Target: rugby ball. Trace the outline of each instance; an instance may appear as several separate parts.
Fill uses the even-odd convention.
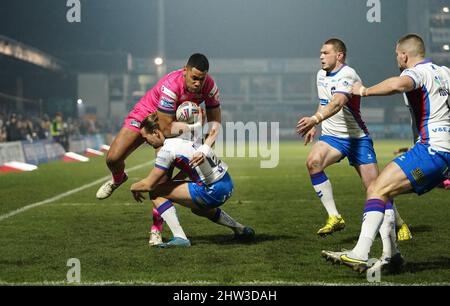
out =
[[[177,121],[186,123],[191,124],[195,123],[198,119],[198,116],[200,112],[200,107],[196,104],[192,102],[188,101],[186,101],[179,105],[176,111],[176,117]]]

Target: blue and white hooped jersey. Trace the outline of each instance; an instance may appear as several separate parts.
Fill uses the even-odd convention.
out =
[[[429,146],[437,151],[450,152],[450,108],[449,95],[450,71],[447,67],[435,65],[429,60],[425,60],[415,65],[413,68],[403,70],[401,76],[409,76],[414,81],[414,90],[405,94],[409,106],[412,111],[413,119],[419,133],[419,142]]]
[[[226,174],[228,168],[227,164],[218,159],[213,150],[211,150],[203,163],[194,168],[189,166],[189,161],[192,159],[193,155],[200,146],[200,144],[187,139],[177,138],[167,138],[165,141],[163,146],[156,156],[155,167],[167,170],[174,166],[178,168],[189,176],[192,181],[200,185],[202,184],[209,185],[218,181]]]
[[[360,78],[353,68],[345,65],[337,71],[332,73],[328,73],[323,69],[318,72],[317,77],[317,88],[321,106],[326,106],[332,99],[335,93],[340,93],[345,95],[350,99],[345,106],[336,114],[322,122],[322,135],[327,135],[344,138],[359,138],[370,135],[361,115],[360,108],[360,102],[361,96],[352,96],[352,85],[357,81],[361,82]]]

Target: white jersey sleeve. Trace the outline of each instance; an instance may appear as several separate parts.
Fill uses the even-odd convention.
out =
[[[155,167],[157,167],[166,170],[170,169],[175,159],[175,156],[172,151],[171,151],[169,146],[165,145],[160,149],[160,150],[157,155],[155,163]]]
[[[402,72],[400,76],[409,76],[414,82],[414,89],[404,94],[408,100],[407,104],[409,105],[412,117],[420,137],[419,140],[422,144],[426,145],[437,151],[450,152],[450,113],[449,92],[450,72],[447,67],[440,66],[433,64],[431,60],[424,60],[413,67]]]
[[[332,136],[342,138],[361,138],[369,135],[367,128],[361,116],[360,107],[360,96],[352,96],[352,87],[354,83],[361,80],[353,68],[345,65],[339,70],[332,73],[328,73],[324,70],[320,70],[317,75],[317,86],[320,103],[322,107],[326,106],[333,98],[336,93],[343,94],[348,97],[348,102],[339,112],[322,122],[322,135]]]
[[[356,73],[351,73],[355,71],[353,70],[347,72],[347,74],[342,76],[337,82],[336,88],[334,92],[336,95],[336,93],[340,93],[345,95],[349,98],[353,97],[352,96],[352,87],[354,83],[358,80]]]
[[[406,76],[412,79],[414,83],[414,89],[418,89],[418,88],[422,87],[423,83],[423,75],[422,77],[420,71],[412,69],[405,69],[401,74],[400,76]]]

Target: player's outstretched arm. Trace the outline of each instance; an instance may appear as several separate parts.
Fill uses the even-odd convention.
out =
[[[138,202],[142,202],[145,198],[142,194],[142,192],[149,192],[154,189],[160,180],[165,175],[167,171],[163,169],[156,167],[155,167],[146,178],[140,181],[133,184],[132,185],[130,189],[133,195],[134,199]]]
[[[367,88],[362,85],[359,81],[355,83],[352,88],[352,92],[354,95],[367,96],[383,96],[390,95],[412,91],[415,86],[414,82],[411,77],[405,76],[401,76],[399,77],[395,77],[389,78],[371,87]]]
[[[221,125],[221,110],[220,106],[215,108],[209,109],[206,110],[206,115],[207,121],[209,125],[208,136],[205,140],[205,144],[209,145],[211,147],[213,146],[215,142],[220,131]]]
[[[320,108],[313,116],[309,117],[304,117],[300,119],[296,127],[297,134],[301,134],[302,137],[305,137],[311,129],[322,121],[327,119],[335,114],[341,110],[343,106],[347,103],[349,99],[346,95],[339,93],[334,94],[332,99],[327,105]]]
[[[221,110],[219,106],[214,108],[206,110],[206,115],[209,126],[208,135],[204,143],[194,155],[190,162],[190,167],[195,167],[203,163],[208,152],[214,144],[220,131],[221,125]]]
[[[189,128],[187,124],[182,122],[176,122],[175,120],[175,116],[170,114],[164,113],[158,110],[157,113],[159,126],[161,130],[165,137],[169,138],[172,137],[176,137],[180,135],[184,132],[190,131],[189,130]]]

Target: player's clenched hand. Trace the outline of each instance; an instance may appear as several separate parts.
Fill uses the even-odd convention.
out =
[[[131,191],[136,202],[142,203],[145,198],[142,194],[141,192],[137,191]]]
[[[303,137],[307,136],[306,135],[315,125],[317,123],[315,119],[311,117],[302,117],[298,122],[296,128],[297,133],[301,135]]]
[[[203,163],[205,159],[205,155],[201,152],[196,152],[193,154],[193,158],[190,161],[189,165],[193,168]]]
[[[140,182],[138,182],[131,185],[130,190],[131,191],[133,196],[137,203],[138,202],[144,202],[142,201],[146,198],[142,195],[141,191],[137,191],[140,190],[141,186],[140,187]]]

